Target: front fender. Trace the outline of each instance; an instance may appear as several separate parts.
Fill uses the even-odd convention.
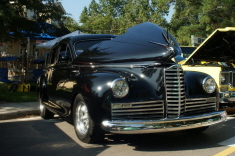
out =
[[[78,85],[74,87],[75,90],[79,90],[83,96],[91,98],[102,98],[106,92],[110,90],[111,83],[116,79],[122,77],[117,74],[109,73],[93,73],[91,74],[85,74],[79,77],[79,79],[77,83]]]
[[[110,117],[110,105],[108,101],[111,96],[112,96],[112,92],[110,86],[112,82],[116,79],[121,77],[121,76],[117,74],[101,72],[102,73],[96,73],[80,75],[78,79],[76,84],[73,89],[76,95],[77,94],[81,94],[83,97],[88,106],[89,113],[92,119],[100,123],[102,120],[111,118]]]
[[[217,89],[218,89],[216,86],[216,91],[210,94],[206,92],[203,88],[202,84],[204,79],[211,75],[206,74],[206,73],[190,71],[186,71],[185,74],[186,96],[189,98],[196,98],[213,97],[217,97],[218,92]]]

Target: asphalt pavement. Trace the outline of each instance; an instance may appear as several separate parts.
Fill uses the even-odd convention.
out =
[[[6,120],[10,119],[21,118],[29,116],[34,116],[39,115],[39,110],[38,108],[39,106],[37,101],[33,102],[15,103],[1,102],[0,100],[0,120]]]

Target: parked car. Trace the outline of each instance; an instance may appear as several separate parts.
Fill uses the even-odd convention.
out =
[[[200,131],[204,130],[209,126],[213,124],[225,121],[227,116],[225,111],[218,111],[218,89],[214,79],[206,73],[190,71],[184,71],[181,66],[173,61],[174,57],[181,54],[181,50],[178,44],[172,35],[164,29],[152,23],[147,22],[129,28],[126,33],[119,36],[107,35],[89,35],[69,37],[57,43],[52,49],[47,60],[47,66],[45,74],[40,77],[38,81],[38,94],[41,117],[45,119],[51,118],[56,114],[73,123],[77,135],[80,140],[86,143],[92,143],[101,141],[106,133],[132,134],[165,132],[192,129],[196,129]]]
[[[220,108],[222,109],[228,107],[234,107],[235,105],[235,48],[234,42],[235,38],[235,27],[228,27],[223,29],[218,29],[213,32],[182,64],[182,68],[186,71],[196,71],[206,73],[210,75],[215,81],[218,88],[220,100]]]

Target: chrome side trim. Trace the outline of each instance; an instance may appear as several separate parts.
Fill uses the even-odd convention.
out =
[[[161,132],[174,131],[190,129],[195,128],[212,125],[224,121],[226,121],[227,115],[226,111],[217,111],[219,112],[215,112],[202,115],[185,117],[181,117],[173,119],[165,118],[167,119],[157,120],[135,120],[129,121],[125,120],[125,121],[121,120],[113,121],[103,121],[101,125],[104,130],[108,132],[120,134],[135,134],[154,133]]]
[[[123,64],[125,65],[119,64],[115,65],[111,64],[113,65],[109,64],[105,65],[106,64],[97,64],[89,63],[91,64],[81,65],[73,65],[73,67],[79,67],[94,68],[106,68],[104,67],[109,68],[107,67],[116,68],[139,68],[152,66],[155,67],[153,66],[157,66],[161,65],[161,63],[145,64]]]

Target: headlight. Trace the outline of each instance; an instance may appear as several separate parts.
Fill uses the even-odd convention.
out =
[[[209,76],[204,79],[202,84],[204,89],[207,93],[213,93],[215,91],[216,87],[216,83],[214,79],[211,77]]]
[[[221,84],[225,83],[226,79],[224,75],[222,73],[220,77]]]
[[[111,87],[114,97],[121,98],[125,97],[128,93],[129,91],[129,87],[126,81],[120,78],[119,79],[115,79],[112,83]]]
[[[220,84],[223,85],[230,85],[231,80],[232,82],[231,76],[232,76],[231,72],[227,71],[229,72],[221,72],[220,77]]]

